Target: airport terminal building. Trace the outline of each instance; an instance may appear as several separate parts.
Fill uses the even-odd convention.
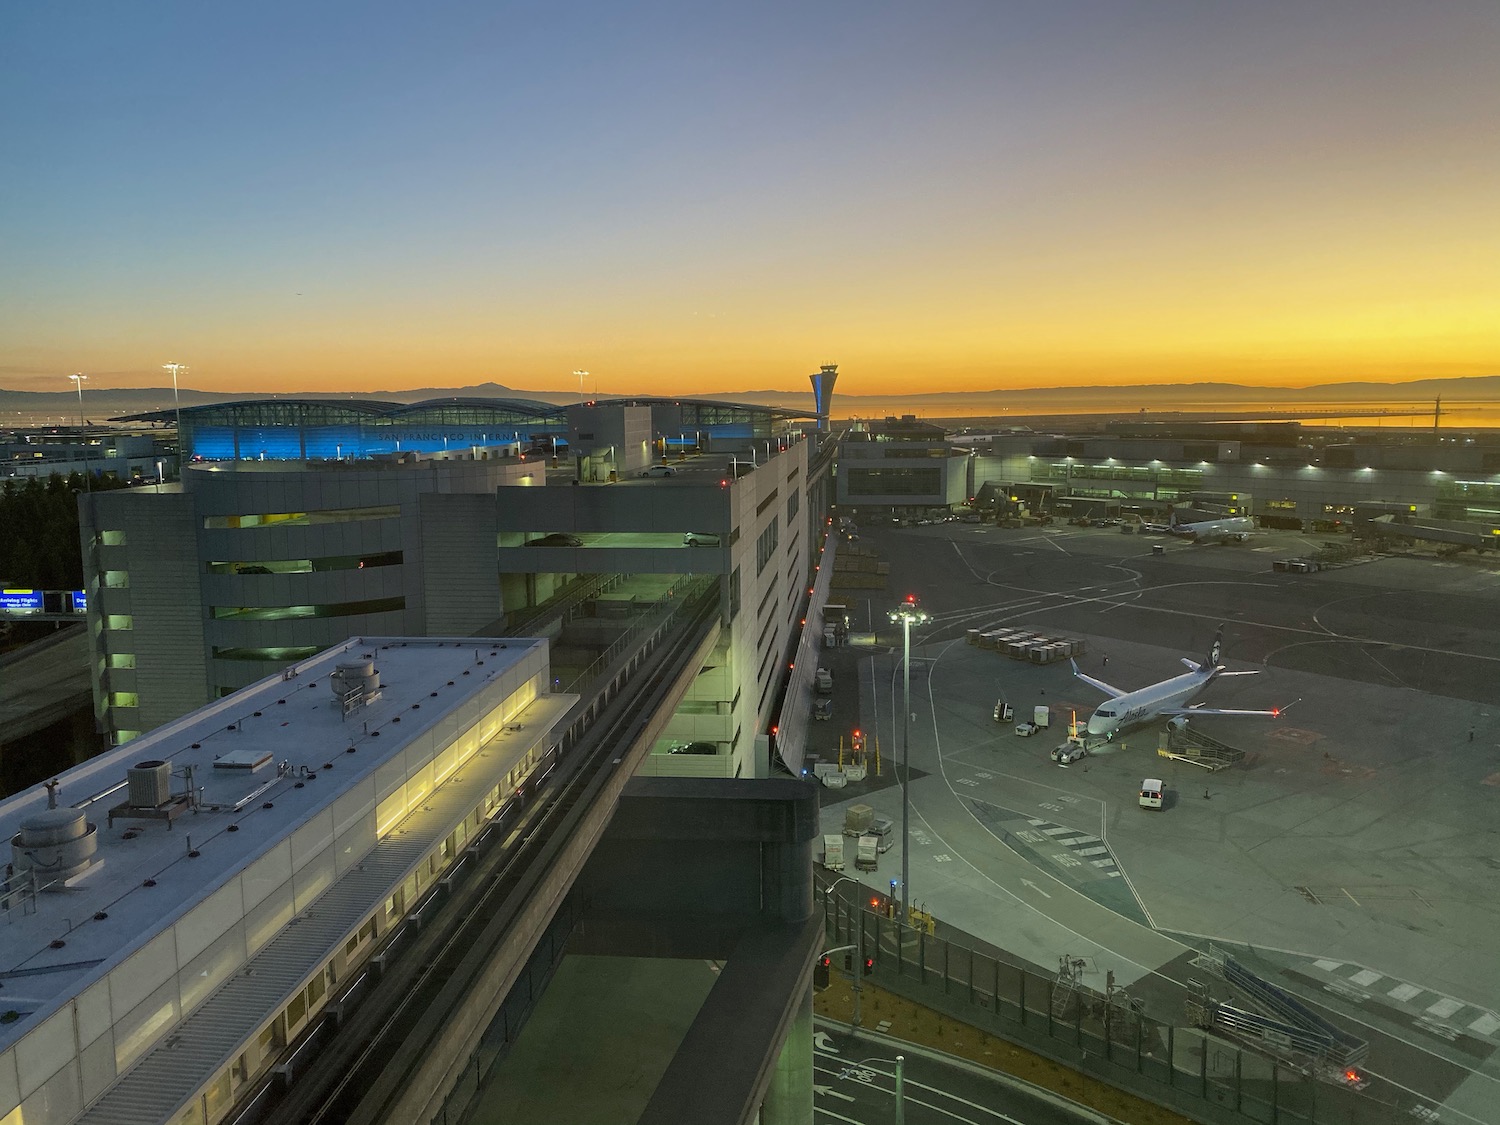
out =
[[[528,777],[549,768],[559,722],[578,697],[551,692],[547,644],[541,640],[404,639],[358,636],[71,770],[54,782],[0,802],[0,828],[11,843],[9,874],[0,889],[7,924],[0,952],[9,1020],[0,1023],[0,1121],[7,1125],[142,1125],[149,1122],[214,1125],[357,973],[381,939],[412,911],[482,830],[513,815]]]
[[[659,772],[755,778],[771,771],[769,734],[812,583],[812,557],[830,496],[826,460],[790,423],[796,415],[746,406],[616,401],[570,407],[556,415],[558,453],[527,454],[535,434],[432,452],[299,460],[254,458],[190,463],[174,486],[83,495],[80,505],[98,724],[118,745],[355,635],[499,635],[556,613],[554,675],[565,685],[650,607],[704,581],[720,587],[722,612],[721,650],[667,730],[666,743],[713,744],[650,763]],[[307,447],[306,417],[279,448]]]

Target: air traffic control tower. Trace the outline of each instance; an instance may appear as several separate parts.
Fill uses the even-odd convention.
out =
[[[815,407],[818,418],[818,430],[827,432],[832,394],[838,377],[837,364],[826,364],[821,366],[819,372],[810,376],[815,400]]]

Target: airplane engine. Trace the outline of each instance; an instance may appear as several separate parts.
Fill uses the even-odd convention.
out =
[[[1172,718],[1168,721],[1168,728],[1175,732],[1180,732],[1187,729],[1189,721],[1188,717],[1179,715]]]

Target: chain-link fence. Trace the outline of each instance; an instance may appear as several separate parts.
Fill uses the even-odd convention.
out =
[[[1063,975],[1047,976],[903,924],[861,903],[825,894],[825,924],[830,946],[854,945],[860,958],[874,958],[872,981],[880,987],[1075,1068],[1091,1076],[1203,1121],[1291,1125],[1406,1125],[1431,1111],[1428,1102],[1377,1081],[1360,1090],[1318,1077],[1298,1067],[1189,1025],[1166,1023],[1145,1014],[1122,993],[1110,998]]]

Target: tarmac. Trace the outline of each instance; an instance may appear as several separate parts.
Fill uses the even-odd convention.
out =
[[[1086,982],[1101,989],[1107,970],[1163,1018],[1177,1017],[1194,955],[1216,945],[1319,1004],[1372,1044],[1369,1070],[1451,1121],[1500,1121],[1500,958],[1496,958],[1500,723],[1500,570],[1453,560],[1389,558],[1314,574],[1273,572],[1272,559],[1309,554],[1317,540],[1287,533],[1259,534],[1243,545],[1211,546],[1102,529],[1015,529],[945,523],[921,528],[860,531],[892,563],[889,592],[851,605],[855,628],[880,623],[889,604],[913,590],[935,620],[912,637],[911,899],[958,929],[1048,973],[1063,953],[1087,959]],[[1074,712],[1082,722],[1104,697],[1061,664],[1034,666],[965,643],[967,629],[1011,625],[1086,641],[1081,669],[1126,691],[1181,673],[1180,657],[1202,660],[1219,624],[1225,624],[1224,665],[1262,673],[1215,682],[1199,698],[1207,707],[1284,708],[1281,718],[1200,718],[1193,726],[1246,752],[1243,762],[1219,773],[1159,757],[1156,728],[1130,730],[1085,760],[1063,769],[1047,759]],[[860,725],[880,747],[881,776],[824,795],[824,831],[839,831],[846,807],[859,800],[901,824],[901,795],[893,780],[902,744],[898,634],[885,625],[877,651],[839,648],[823,655],[837,682],[834,721],[812,724],[810,738],[831,744]],[[1013,704],[1017,723],[1038,703],[1049,706],[1053,727],[1038,738],[1019,738],[991,718],[998,699]],[[902,870],[900,841],[864,882],[885,891]],[[1141,810],[1136,793],[1147,775],[1167,782],[1164,810]]]

